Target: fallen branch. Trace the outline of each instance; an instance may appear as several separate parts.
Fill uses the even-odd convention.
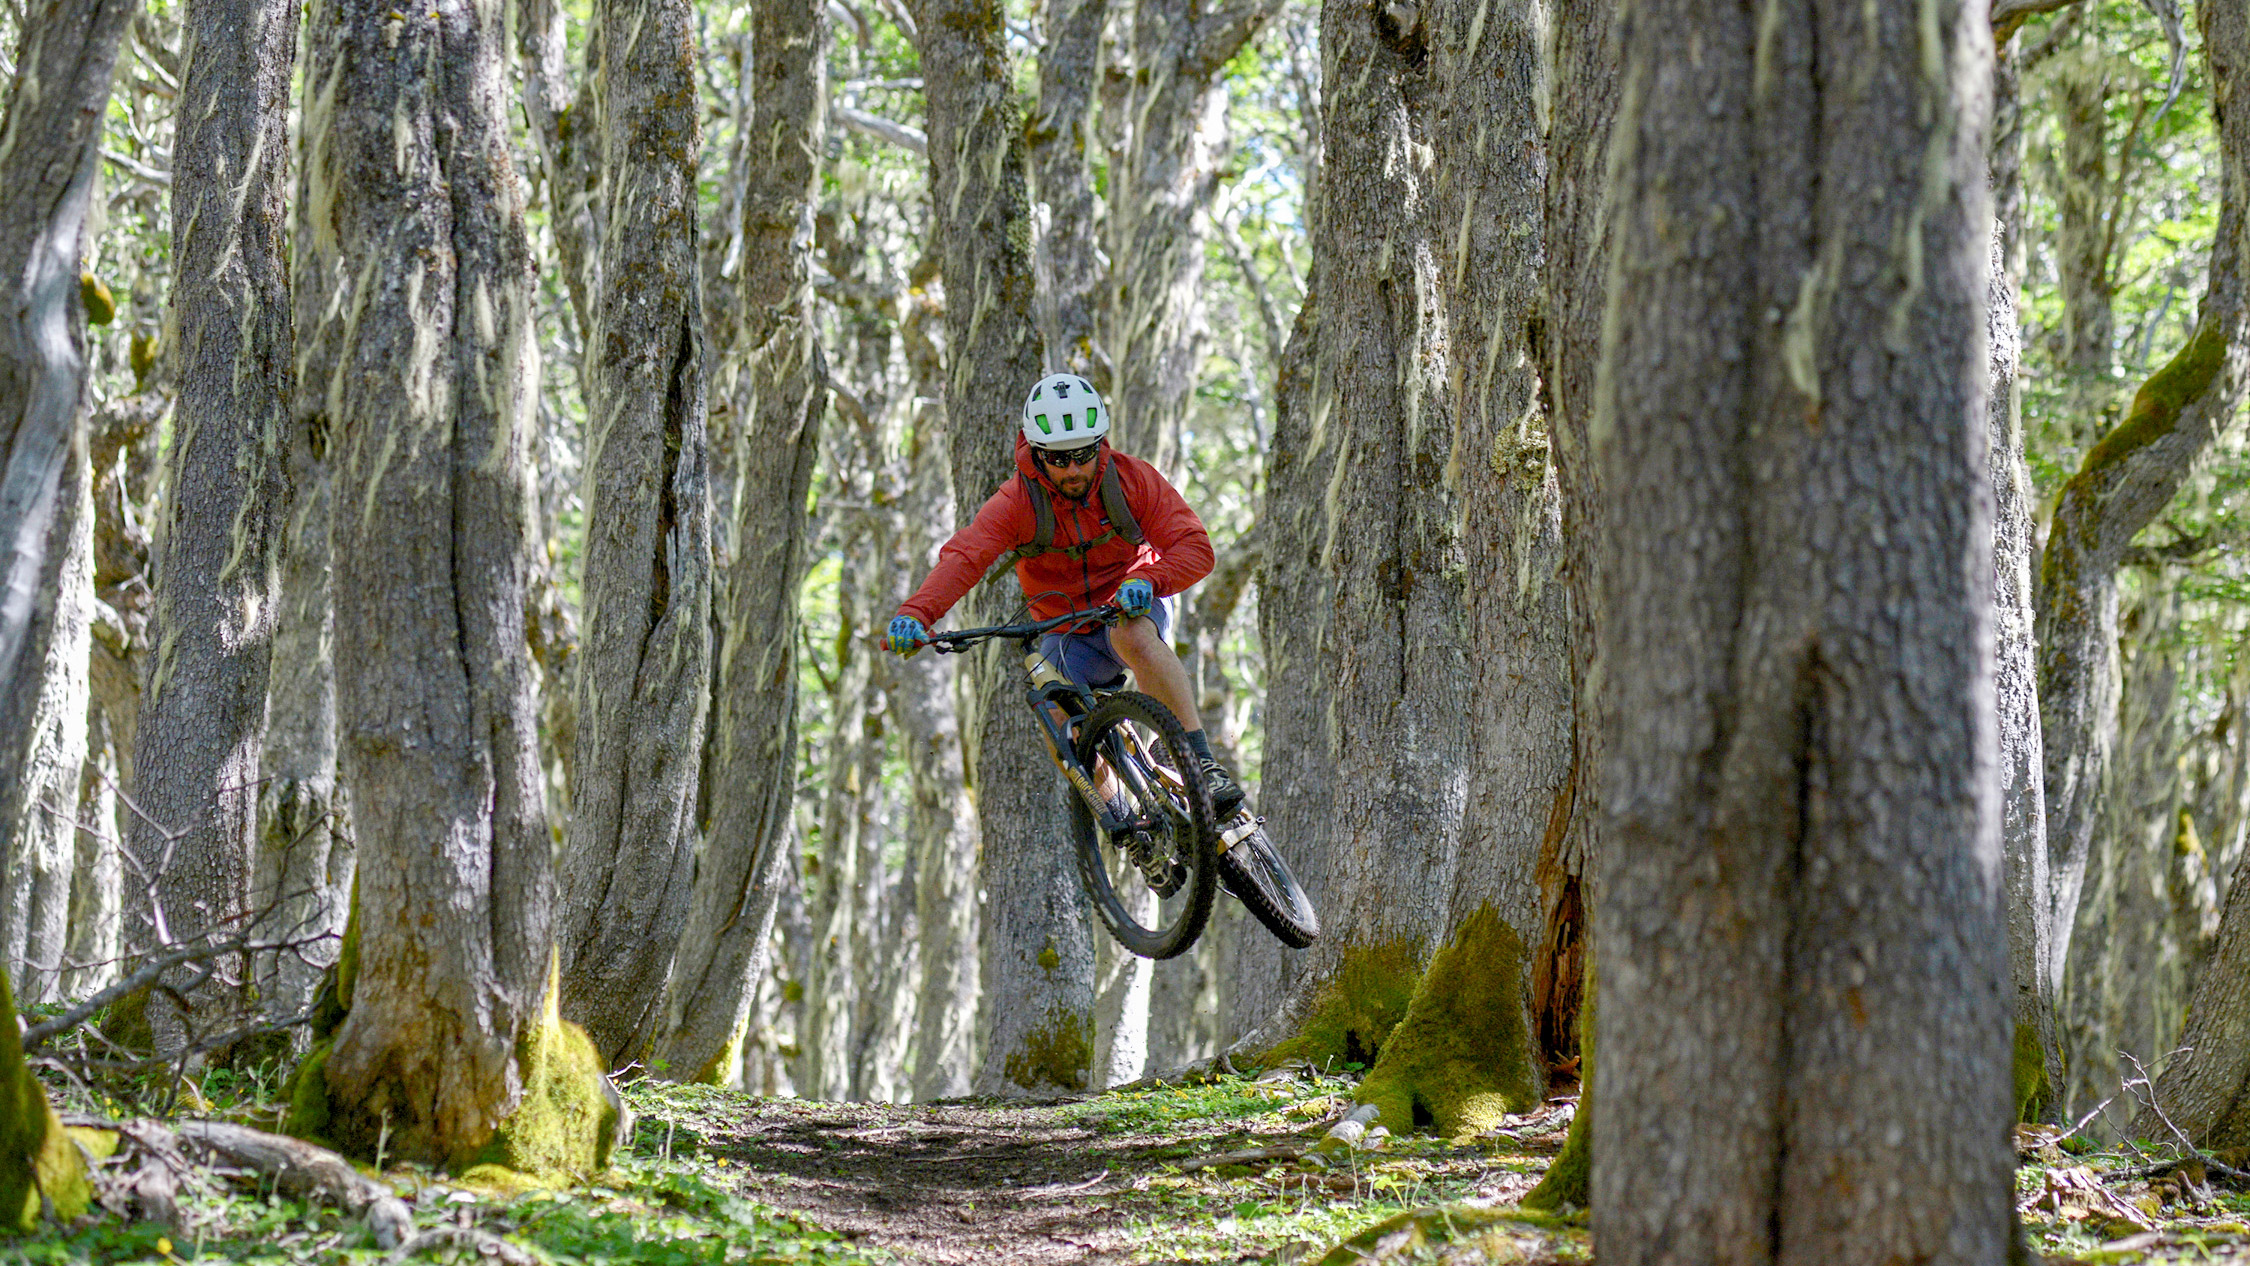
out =
[[[386,1260],[386,1266],[399,1266],[426,1249],[448,1246],[464,1248],[511,1266],[542,1266],[541,1259],[519,1246],[491,1233],[471,1227],[443,1226],[422,1232],[399,1244]]]
[[[1207,1155],[1183,1163],[1180,1168],[1183,1173],[1232,1165],[1242,1165],[1273,1161],[1295,1161],[1313,1145],[1305,1140],[1280,1145],[1256,1147]]]

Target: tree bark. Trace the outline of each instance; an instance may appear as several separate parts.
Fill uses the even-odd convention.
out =
[[[501,33],[488,6],[441,0],[411,13],[345,8],[332,28],[334,96],[323,118],[333,163],[314,166],[315,203],[345,265],[368,275],[336,367],[348,383],[336,413],[335,617],[341,750],[359,844],[357,972],[349,1012],[322,1067],[334,1140],[356,1154],[457,1166],[483,1154],[524,1097],[529,1062],[518,1055],[542,1030],[552,954],[552,845],[542,803],[533,696],[523,625],[528,567],[522,414],[531,300],[520,194],[508,157]]]
[[[2050,977],[2059,982],[2069,949],[2118,724],[2118,565],[2134,537],[2170,502],[2192,469],[2234,417],[2250,387],[2250,276],[2245,275],[2250,235],[2250,110],[2228,110],[2228,94],[2249,61],[2236,11],[2223,3],[2199,6],[2222,157],[2221,200],[2205,292],[2196,323],[2186,345],[2140,387],[2125,418],[2092,448],[2057,500],[2040,568],[2036,595],[2040,708],[2044,747],[2052,939]]]
[[[2094,456],[2123,443],[2129,429],[2160,429],[2169,420],[2171,433],[2195,448],[2180,461],[2191,461],[2243,401],[2250,299],[2242,272],[2250,243],[2250,109],[2238,94],[2250,77],[2250,14],[2237,4],[2208,0],[2197,7],[2222,153],[2221,205],[2207,290],[2190,346],[2142,387],[2128,422],[2089,456],[2088,467],[2064,491],[2066,506],[2074,488],[2088,479]],[[2250,1137],[2250,1115],[2242,1107],[2250,1080],[2250,888],[2239,865],[2225,904],[2217,943],[2193,992],[2181,1046],[2188,1050],[2165,1071],[2156,1088],[2157,1101],[2174,1124],[2203,1146],[2228,1146]],[[2097,489],[2114,505],[2154,495],[2134,488],[2135,457],[2157,457],[2169,442],[2161,433],[2118,455],[2125,469],[2108,474]],[[2115,596],[2113,579],[2108,589],[2106,651],[2114,646]],[[2164,396],[2176,391],[2185,398],[2172,419],[2159,418]],[[2063,525],[2059,511],[2047,554],[2052,566]],[[2151,1112],[2135,1124],[2155,1138]]]
[[[742,270],[733,346],[742,354],[721,369],[729,422],[713,464],[732,473],[718,513],[723,539],[715,710],[706,755],[705,845],[697,867],[686,934],[674,967],[651,1063],[665,1076],[685,1080],[730,1080],[758,978],[765,970],[781,866],[785,864],[796,767],[797,600],[805,562],[805,507],[825,401],[825,367],[815,338],[807,252],[824,132],[826,13],[814,0],[762,0],[753,9],[751,73],[756,82],[753,142],[745,147]]]
[[[93,606],[90,492],[85,451],[74,448],[65,464],[61,501],[51,525],[47,549],[56,564],[50,605],[43,608],[47,639],[30,745],[20,786],[0,793],[12,816],[0,820],[8,846],[0,858],[0,965],[17,974],[24,1002],[57,1002],[63,995],[73,878],[76,868],[75,825],[88,736],[90,626]]]
[[[1623,9],[1624,90],[1611,154],[1616,239],[1592,436],[1605,490],[1595,676],[1603,750],[1593,939],[1602,965],[1591,1207],[1604,1262],[2003,1262],[2013,1241],[2006,984],[1994,682],[1984,323],[1989,274],[1986,163],[1991,38],[1980,3],[1882,11],[1821,0],[1763,16],[1672,0],[1637,0]]]
[[[287,501],[277,543],[279,578],[267,695],[258,832],[252,882],[258,905],[275,904],[277,926],[341,938],[348,918],[355,855],[339,778],[332,546],[337,428],[348,390],[345,349],[361,278],[340,259],[335,225],[324,218],[314,195],[340,180],[339,158],[327,129],[306,126],[300,136],[300,168],[291,244],[295,390],[281,443]],[[282,954],[258,965],[258,988],[273,1014],[294,1014],[309,1005],[337,948],[323,944],[310,956]],[[336,47],[334,9],[316,4],[307,11],[304,113],[316,119],[332,105]]]
[[[1020,123],[1011,91],[1000,5],[993,0],[925,0],[916,10],[928,108],[936,245],[945,293],[946,411],[954,504],[962,524],[1012,473],[1020,400],[1042,372]],[[1092,1044],[1093,954],[1088,915],[1067,851],[1061,784],[1046,760],[1035,722],[1020,702],[1020,667],[1012,646],[994,645],[968,660],[972,713],[963,728],[984,843],[982,877],[988,901],[981,972],[988,1022],[977,1091],[988,1094],[1086,1087]],[[956,609],[957,623],[997,622],[1021,603],[1020,585],[1003,578]]]
[[[1105,390],[1112,384],[1109,359],[1096,344],[1102,274],[1098,250],[1099,230],[1091,161],[1094,150],[1091,116],[1101,73],[1099,54],[1109,8],[1107,0],[1049,0],[1045,14],[1045,41],[1038,58],[1038,110],[1028,130],[1030,195],[1045,212],[1035,259],[1039,272],[1039,326],[1050,369],[1087,376]]]
[[[296,49],[298,8],[287,0],[196,0],[184,14],[184,51],[172,197],[176,258],[170,310],[178,388],[156,557],[150,667],[137,730],[135,796],[140,809],[129,837],[139,873],[150,876],[171,938],[186,940],[255,913],[250,904],[277,591],[276,545],[284,513],[283,452],[294,388],[288,249],[288,96]],[[186,999],[204,1021],[230,1017],[244,1004],[245,972]],[[190,1019],[167,1004],[150,1011],[160,1050],[175,1049]]]
[[[1111,403],[1120,442],[1177,480],[1185,468],[1180,435],[1198,377],[1207,327],[1202,291],[1210,229],[1203,216],[1231,150],[1226,117],[1227,93],[1219,73],[1279,5],[1279,0],[1241,0],[1207,8],[1197,0],[1143,0],[1127,9],[1119,43],[1124,64],[1108,73],[1123,86],[1107,121],[1116,139],[1110,157],[1107,232],[1112,260],[1105,343],[1114,379]]]
[[[965,776],[963,736],[950,665],[933,655],[890,661],[886,692],[893,701],[908,770],[920,981],[913,1091],[915,1102],[968,1096],[977,1066],[977,1015],[980,992],[979,819]],[[941,361],[932,333],[940,314],[921,296],[901,322],[901,335],[914,386],[913,406],[918,410],[905,453],[907,471],[903,491],[900,576],[925,574],[954,519]]]
[[[0,832],[0,893],[9,889],[12,858],[31,846],[23,833],[26,814],[51,788],[54,729],[48,665],[67,647],[65,566],[88,458],[84,408],[87,347],[79,262],[118,43],[139,6],[136,0],[48,3],[26,13],[0,128],[0,273],[7,297],[0,305]]]
[[[2016,1050],[2017,1113],[2026,1120],[2052,1114],[2062,1088],[2063,1064],[2053,1010],[2060,981],[2052,974],[2050,884],[2032,591],[2037,529],[2021,419],[2019,308],[2023,217],[2022,120],[2016,54],[2003,46],[1995,59],[1994,127],[1988,170],[1995,208],[1987,312],[1990,388],[1987,434],[1994,512],[1996,694],[2003,798],[2002,837]]]
[[[687,0],[606,0],[598,9],[604,58],[599,71],[604,217],[634,229],[602,237],[601,278],[590,328],[585,540],[581,586],[584,633],[573,682],[577,735],[570,825],[559,860],[562,1014],[584,1026],[613,1068],[642,1055],[659,1021],[665,981],[687,916],[698,837],[695,816],[710,672],[711,553],[702,315],[696,225],[698,130],[694,16]]]

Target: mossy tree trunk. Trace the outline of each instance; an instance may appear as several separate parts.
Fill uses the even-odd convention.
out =
[[[2068,954],[2118,727],[2118,567],[2132,539],[2170,503],[2189,473],[2236,416],[2250,383],[2250,176],[2250,110],[2230,107],[2228,93],[2249,71],[2235,29],[2240,6],[2199,5],[2222,159],[2220,208],[2199,315],[2186,344],[2139,388],[2124,419],[2092,448],[2057,499],[2039,571],[2036,599],[2038,667],[2048,829],[2052,978],[2058,980]]]
[[[750,142],[743,147],[742,270],[723,361],[714,384],[731,402],[723,432],[714,439],[714,467],[728,474],[717,511],[721,589],[718,596],[715,703],[705,752],[704,849],[698,863],[686,934],[673,968],[651,1063],[662,1076],[683,1080],[731,1080],[759,978],[765,973],[781,868],[786,865],[796,761],[797,598],[805,564],[806,502],[826,399],[824,363],[815,337],[807,246],[824,141],[826,15],[818,0],[762,0],[753,7],[750,72],[755,86]]]
[[[1935,3],[1916,10],[1820,0],[1766,16],[1676,0],[1636,0],[1623,10],[1624,89],[1612,151],[1615,242],[1591,436],[1604,483],[1594,722],[1602,728],[1594,939],[1601,967],[1591,1206],[1603,1262],[2004,1262],[2013,1239],[2008,1025],[1992,640],[1985,327],[1989,258],[1985,155],[1991,46],[1984,5]]]
[[[20,1021],[6,965],[0,963],[0,1236],[28,1232],[48,1218],[65,1223],[80,1216],[91,1202],[92,1190],[78,1146],[66,1133],[41,1083],[26,1064],[20,1040]]]
[[[296,50],[298,6],[285,0],[193,0],[183,15],[184,60],[172,196],[175,270],[169,305],[178,388],[157,548],[151,638],[153,650],[137,731],[134,822],[129,837],[137,876],[152,876],[167,932],[185,941],[251,913],[260,774],[278,593],[277,549],[285,512],[284,455],[295,385],[288,249],[288,97]],[[227,1025],[247,1002],[248,964],[238,964],[187,999],[186,1011],[159,1001],[149,1015],[161,1051],[177,1049],[191,1025]],[[290,935],[295,929],[260,921],[264,935]]]
[[[1460,604],[1469,674],[1468,787],[1443,930],[1405,1018],[1390,1036],[1361,1090],[1362,1102],[1380,1103],[1393,1130],[1427,1123],[1448,1134],[1483,1130],[1507,1111],[1527,1111],[1542,1100],[1547,1073],[1531,1040],[1533,960],[1546,931],[1535,863],[1567,827],[1571,800],[1572,702],[1560,497],[1537,395],[1535,320],[1542,296],[1543,128],[1538,116],[1540,11],[1531,4],[1443,0],[1424,9],[1430,81],[1407,99],[1424,117],[1434,162],[1433,240],[1451,247],[1440,280],[1454,430],[1450,480],[1458,482],[1466,567]]]
[[[52,800],[59,723],[49,666],[67,646],[71,602],[65,568],[82,521],[88,449],[84,416],[87,312],[81,289],[82,233],[88,216],[101,132],[119,42],[139,7],[136,0],[91,0],[73,4],[50,3],[26,11],[0,130],[0,270],[8,300],[0,306],[0,872],[33,846],[23,825],[30,813],[75,812],[77,769],[69,770],[73,792],[57,806]],[[85,698],[81,662],[77,725],[82,759]],[[0,873],[0,892],[11,883]]]
[[[368,276],[336,366],[349,385],[336,399],[335,614],[339,733],[359,846],[357,974],[349,1012],[319,1065],[329,1137],[350,1153],[455,1166],[516,1154],[503,1132],[521,1109],[543,1105],[542,1056],[565,1030],[550,1023],[553,883],[524,626],[529,547],[523,427],[532,277],[517,182],[508,157],[501,27],[489,5],[442,0],[411,12],[345,7],[323,31],[334,94],[307,125],[328,132],[329,161],[313,166],[317,231],[333,235],[343,267]],[[574,1157],[538,1157],[540,1167],[588,1169],[596,1159],[590,1134]]]
[[[2250,11],[2226,0],[2204,0],[2196,6],[2222,155],[2221,202],[2207,287],[2190,344],[2141,388],[2128,419],[2089,454],[2084,469],[2066,486],[2050,538],[2045,579],[2106,564],[2092,581],[2058,593],[2042,612],[2042,669],[2047,668],[2048,640],[2073,635],[2077,659],[2057,659],[2058,679],[2078,685],[2090,669],[2103,671],[2106,697],[2080,685],[2079,725],[2080,765],[2065,771],[2096,782],[2070,789],[2083,800],[2096,788],[2109,752],[2101,728],[2116,730],[2114,668],[2116,625],[2115,564],[2133,532],[2107,521],[2138,513],[2133,531],[2164,507],[2188,467],[2242,406],[2250,358],[2250,145],[2250,102],[2240,96],[2250,84]],[[2174,1123],[2202,1144],[2250,1140],[2250,1114],[2243,1107],[2250,1071],[2250,889],[2239,866],[2227,898],[2217,943],[2193,991],[2180,1055],[2157,1082],[2157,1101]],[[2049,801],[2056,799],[2055,730],[2050,724]],[[2063,510],[2074,506],[2081,512],[2066,543]],[[2059,617],[2083,612],[2088,599],[2101,603],[2074,625]],[[2145,1115],[2135,1128],[2154,1136],[2153,1123]],[[2104,702],[2109,712],[2086,715]],[[2084,846],[2076,859],[2083,873]]]
[[[1024,181],[1023,132],[1011,89],[1001,6],[996,0],[925,0],[916,9],[927,95],[936,249],[945,296],[946,413],[955,515],[963,522],[1012,474],[1020,402],[1044,366],[1030,250],[1030,210]],[[1093,950],[1089,917],[1068,852],[1060,779],[1044,759],[1036,724],[1020,701],[1021,670],[1012,646],[993,645],[955,669],[969,671],[972,714],[963,725],[983,839],[982,880],[987,897],[982,975],[985,1045],[975,1086],[982,1094],[1083,1088],[1088,1081],[1093,1033]],[[958,623],[1001,620],[1024,599],[1016,582],[1003,577],[957,608]]]
[[[709,688],[712,565],[703,325],[696,214],[699,136],[694,15],[687,0],[608,0],[597,6],[603,217],[634,229],[606,235],[589,331],[585,542],[581,586],[584,633],[572,686],[577,723],[570,822],[558,860],[562,1014],[584,1026],[612,1067],[643,1056],[659,1022],[666,982],[687,916],[699,839],[696,816]]]

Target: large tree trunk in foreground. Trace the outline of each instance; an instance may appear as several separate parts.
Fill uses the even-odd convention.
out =
[[[1445,0],[1425,10],[1431,90],[1440,105],[1427,111],[1434,162],[1433,241],[1453,246],[1443,274],[1444,330],[1454,417],[1452,481],[1460,488],[1461,535],[1468,568],[1460,608],[1470,672],[1467,792],[1451,892],[1430,965],[1359,1093],[1398,1131],[1426,1116],[1444,1136],[1488,1129],[1507,1111],[1529,1111],[1543,1099],[1546,1076],[1532,1038],[1532,985],[1545,922],[1534,868],[1550,836],[1559,836],[1569,820],[1572,730],[1560,498],[1536,398],[1535,316],[1540,306],[1545,177],[1539,114],[1538,9],[1530,4]]]
[[[1593,435],[1606,493],[1595,674],[1604,758],[1594,937],[1602,970],[1591,1208],[1605,1263],[2001,1263],[2012,1239],[2006,972],[1996,756],[1984,325],[1988,262],[1985,156],[1990,40],[1982,4],[1882,9],[1818,0],[1771,21],[1681,0],[1637,0],[1622,18],[1625,88],[1613,151],[1616,242]]]
[[[1994,511],[1996,694],[2003,802],[2002,837],[2015,1028],[2016,1114],[2027,1120],[2051,1113],[2062,1091],[2063,1067],[2053,1011],[2059,983],[2051,950],[2053,935],[2044,779],[2032,594],[2037,529],[2021,419],[2019,310],[2024,190],[2022,184],[2023,128],[2015,52],[2003,46],[1995,63],[1994,127],[1988,168],[1995,210],[1987,314],[1990,385],[1987,432]]]
[[[174,153],[175,274],[170,299],[178,388],[156,560],[151,663],[137,730],[134,824],[129,837],[138,873],[153,876],[164,924],[173,939],[188,940],[249,914],[277,590],[276,549],[284,509],[283,452],[294,388],[288,247],[288,95],[297,42],[297,6],[287,0],[195,0],[184,15],[186,50]],[[226,1021],[244,1002],[245,973],[231,970],[188,999],[203,1021]],[[190,1017],[161,1002],[149,1014],[162,1050],[182,1042]],[[268,936],[293,930],[261,922]]]
[[[84,496],[86,317],[80,287],[81,236],[88,212],[101,130],[119,41],[139,6],[136,0],[51,1],[28,12],[0,128],[0,275],[7,299],[0,306],[0,833],[0,873],[25,843],[22,823],[32,804],[51,788],[53,718],[48,676],[65,602],[64,568],[73,516],[68,506]],[[75,481],[66,474],[74,461],[81,469]]]
[[[589,1156],[524,1157],[501,1132],[541,1070],[552,948],[552,874],[523,622],[528,556],[522,410],[532,299],[519,191],[507,154],[500,30],[485,5],[441,0],[407,15],[347,8],[315,57],[334,58],[329,161],[311,171],[344,265],[371,278],[336,369],[350,385],[336,399],[335,621],[343,765],[359,844],[356,981],[332,1050],[305,1075],[324,1076],[332,1138],[352,1153],[459,1167],[499,1143],[512,1162],[527,1167],[587,1168]]]
[[[583,1025],[613,1068],[642,1055],[659,1020],[665,983],[686,920],[698,841],[696,807],[709,686],[711,553],[702,318],[696,224],[698,126],[693,15],[687,0],[607,0],[598,9],[605,63],[600,72],[605,217],[634,229],[603,237],[600,287],[590,324],[585,546],[581,589],[584,631],[573,684],[577,730],[569,830],[558,862],[562,1013]]]
[[[731,1080],[759,976],[765,971],[781,866],[785,865],[796,764],[797,603],[805,556],[806,502],[825,399],[825,371],[815,337],[806,250],[824,132],[826,17],[816,0],[777,0],[755,5],[751,69],[757,89],[743,200],[742,278],[733,346],[742,350],[721,381],[731,404],[716,463],[732,475],[719,507],[724,584],[719,599],[716,700],[706,755],[705,846],[697,867],[687,930],[674,966],[651,1063],[663,1076],[681,1080]]]
[[[1042,372],[1022,159],[1022,131],[1011,92],[997,0],[924,0],[916,12],[926,84],[939,261],[946,297],[946,408],[956,520],[963,522],[1015,472],[1012,457],[1020,401]],[[1069,857],[1060,780],[1046,760],[1036,723],[1021,703],[1021,666],[1013,644],[991,644],[955,667],[970,672],[973,715],[964,727],[984,842],[982,874],[988,901],[982,979],[989,1024],[977,1089],[981,1094],[1084,1088],[1092,1047],[1093,954],[1087,910]],[[955,625],[999,622],[1024,599],[1012,577],[1003,577],[956,608]]]
[[[2095,459],[2133,429],[2160,432],[2118,456],[2129,467],[2141,453],[2165,447],[2164,427],[2200,449],[2239,407],[2245,390],[2246,324],[2250,324],[2250,288],[2242,274],[2250,248],[2250,101],[2238,96],[2250,82],[2250,11],[2226,0],[2208,0],[2197,7],[2222,151],[2222,200],[2207,292],[2190,346],[2142,387],[2128,420],[2088,458],[2088,467],[2065,490],[2066,505],[2073,489],[2089,481]],[[2158,1081],[2158,1101],[2173,1122],[2204,1146],[2238,1146],[2250,1137],[2245,1088],[2250,1085],[2250,888],[2239,865],[2225,905],[2218,941],[2194,990],[2181,1045],[2187,1050]],[[2103,480],[2114,502],[2130,491],[2129,470]],[[2108,591],[2105,650],[2114,651],[2115,598],[2113,581]],[[2143,1115],[2134,1128],[2148,1137],[2161,1137],[2152,1113]],[[2168,420],[2159,411],[2169,402],[2177,412]]]
[[[2058,498],[2041,563],[2037,594],[2039,678],[2051,883],[2051,978],[2059,980],[2066,961],[2118,726],[2118,567],[2131,540],[2169,504],[2192,469],[2234,418],[2250,385],[2243,372],[2250,355],[2250,108],[2229,108],[2227,93],[2246,71],[2240,7],[2216,2],[2200,9],[2222,156],[2220,212],[2199,316],[2186,345],[2140,387],[2124,419],[2094,446]]]

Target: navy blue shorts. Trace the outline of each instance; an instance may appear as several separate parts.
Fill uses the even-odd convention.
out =
[[[1040,649],[1048,660],[1057,665],[1066,678],[1083,687],[1099,689],[1113,689],[1123,684],[1128,668],[1111,646],[1112,626],[1102,625],[1088,633],[1050,633],[1043,636]],[[1154,621],[1160,637],[1168,635],[1172,598],[1162,598],[1153,603],[1147,617]]]

